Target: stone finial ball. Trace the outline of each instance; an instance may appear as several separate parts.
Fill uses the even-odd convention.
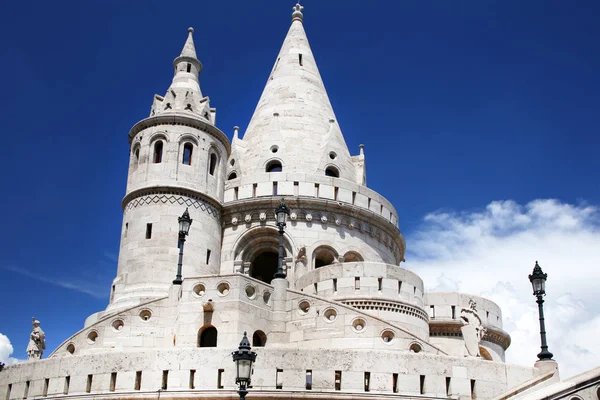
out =
[[[194,28],[193,27],[189,27],[188,30],[189,33],[193,33],[194,32]]]

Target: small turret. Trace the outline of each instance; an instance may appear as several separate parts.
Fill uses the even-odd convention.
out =
[[[173,60],[174,72],[174,76],[171,84],[164,97],[157,95],[155,97],[150,116],[166,113],[180,112],[191,113],[208,121],[212,124],[215,124],[214,118],[215,110],[210,108],[209,99],[203,96],[200,86],[199,75],[203,68],[202,63],[198,60],[193,39],[194,29],[190,27],[188,30],[188,36],[180,55]]]

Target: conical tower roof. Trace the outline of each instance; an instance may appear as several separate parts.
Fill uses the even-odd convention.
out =
[[[283,165],[283,172],[294,172],[308,174],[323,175],[327,167],[333,167],[339,171],[339,178],[355,181],[356,175],[352,161],[325,88],[303,26],[303,7],[298,4],[293,8],[292,23],[255,111],[243,138],[247,151],[243,160],[242,175],[265,172],[265,166],[273,159],[279,159]]]

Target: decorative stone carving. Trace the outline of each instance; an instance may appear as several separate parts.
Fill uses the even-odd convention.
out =
[[[310,220],[311,222],[313,218],[312,214],[308,213],[306,215],[306,220],[310,222]]]
[[[461,328],[467,354],[466,356],[475,357],[480,357],[479,344],[486,332],[486,328],[483,327],[482,322],[477,312],[476,306],[476,302],[471,299],[469,301],[469,308],[462,308],[460,319],[463,324]]]
[[[30,339],[27,348],[28,360],[34,360],[41,359],[44,350],[46,346],[45,339],[45,332],[41,329],[39,321],[32,317],[32,331],[30,334]]]
[[[210,312],[214,311],[214,303],[212,299],[207,300],[209,301],[203,303],[203,310],[206,312]]]
[[[266,219],[266,212],[261,212],[259,215],[260,222],[261,221],[265,221]]]
[[[250,223],[252,219],[251,215],[249,214],[247,214],[244,219],[246,223]]]
[[[290,217],[290,219],[295,221],[296,219],[297,221],[297,213],[295,212],[291,212]]]
[[[329,221],[328,220],[327,216],[323,215],[321,217],[321,222],[325,224]]]
[[[239,220],[238,222],[238,217],[236,216],[234,217],[233,217],[231,221],[232,225],[234,225],[234,226],[238,224]]]
[[[354,220],[350,220],[348,226],[351,229],[355,229],[356,227],[356,221]]]
[[[342,221],[340,217],[336,217],[335,220],[335,224],[339,226],[340,224],[341,226]]]

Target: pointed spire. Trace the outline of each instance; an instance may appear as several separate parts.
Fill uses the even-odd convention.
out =
[[[197,59],[197,57],[194,43],[193,38],[194,29],[190,26],[188,29],[188,37],[183,48],[181,52],[180,57],[187,57]]]
[[[281,48],[257,106],[243,138],[248,148],[259,149],[260,155],[254,152],[246,154],[243,174],[265,173],[265,163],[276,155],[271,149],[276,145],[278,149],[276,157],[282,162],[284,172],[294,172],[324,176],[327,167],[332,166],[340,171],[340,178],[354,181],[356,176],[352,161],[311,49],[303,24],[303,7],[298,3],[293,9],[292,22]],[[332,159],[331,154],[336,154]]]

